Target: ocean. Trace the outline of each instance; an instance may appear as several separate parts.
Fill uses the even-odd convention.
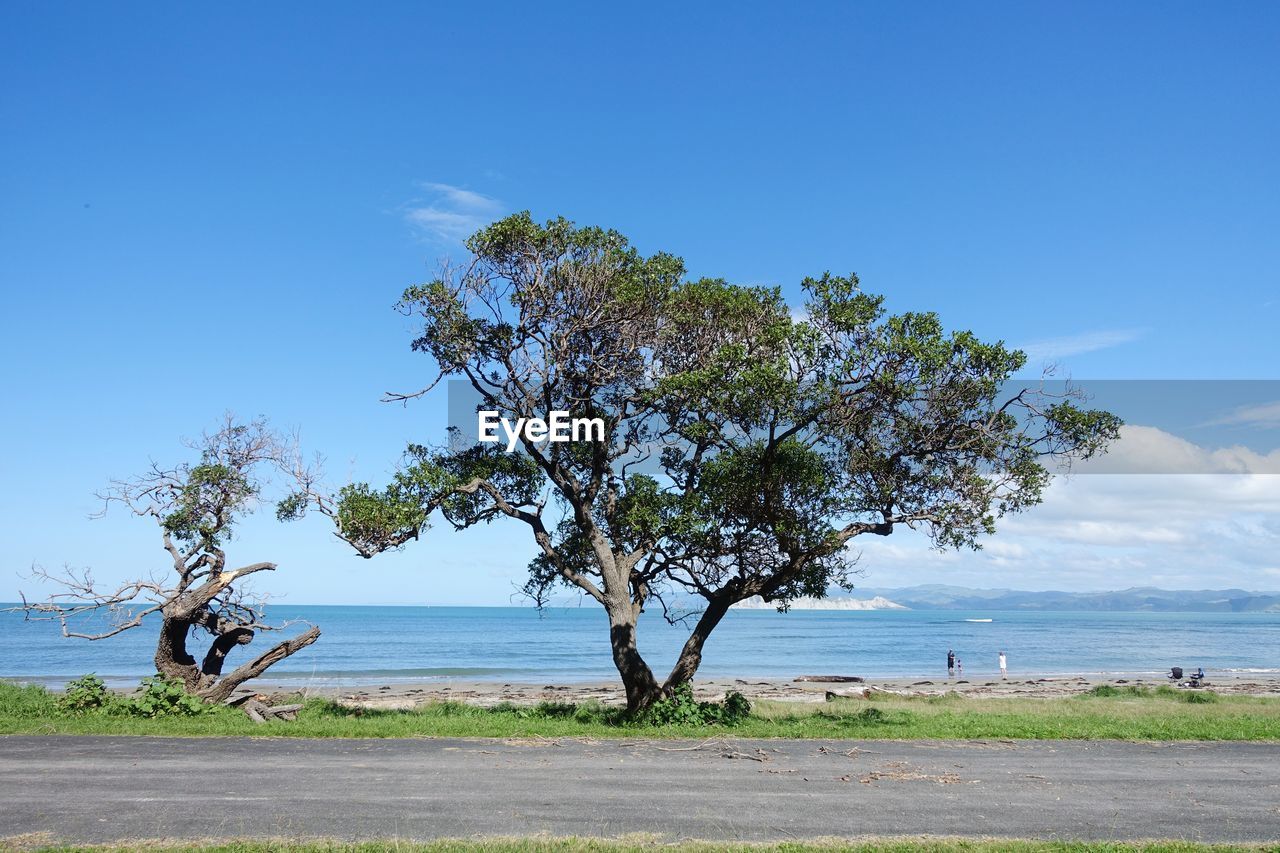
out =
[[[791,677],[804,674],[835,674],[888,677],[945,675],[945,653],[951,647],[963,661],[966,677],[996,674],[998,650],[1008,652],[1010,674],[1160,673],[1172,666],[1203,667],[1209,673],[1280,673],[1280,613],[990,612],[926,611],[799,611],[783,614],[765,610],[732,611],[707,643],[701,677]],[[417,607],[271,605],[272,619],[301,619],[322,627],[320,641],[269,671],[266,681],[301,687],[349,686],[457,680],[564,683],[614,679],[604,613],[594,606],[549,608],[543,612],[521,607]],[[0,677],[57,686],[90,671],[116,686],[126,686],[151,673],[155,631],[148,625],[99,642],[62,638],[56,623],[24,622],[22,614],[0,613]],[[640,650],[660,676],[672,665],[688,630],[667,625],[657,611],[641,617]],[[262,651],[278,635],[262,633],[248,649]],[[232,666],[257,653],[241,648],[232,653]]]

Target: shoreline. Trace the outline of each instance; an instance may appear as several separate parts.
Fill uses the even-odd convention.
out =
[[[917,677],[865,678],[860,681],[799,681],[794,678],[698,678],[693,681],[694,694],[701,700],[718,700],[734,689],[754,702],[763,700],[804,704],[825,703],[829,692],[858,698],[865,691],[920,698],[955,693],[965,697],[988,699],[1019,698],[1056,699],[1082,694],[1099,685],[1154,687],[1174,685],[1170,679],[1159,673],[1109,673],[1077,675],[1047,674],[1019,674],[1003,679],[983,674],[963,679]],[[366,687],[304,686],[267,677],[255,685],[257,691],[288,691],[370,708],[411,709],[427,703],[449,701],[485,706],[507,702],[527,706],[542,702],[597,702],[607,705],[626,705],[622,684],[615,680],[574,683],[559,683],[453,679],[447,682],[388,683]],[[1280,674],[1209,675],[1205,689],[1224,694],[1280,698]]]
[[[419,687],[458,685],[519,685],[552,684],[572,687],[593,686],[612,682],[617,676],[612,672],[575,676],[515,671],[509,674],[477,674],[464,670],[449,674],[428,674],[413,670],[328,671],[307,672],[285,670],[277,673],[270,671],[253,682],[280,688],[354,690],[391,685]],[[735,673],[697,676],[697,682],[789,682],[795,680],[814,680],[825,674],[834,675],[840,680],[855,678],[868,683],[884,684],[927,680],[935,682],[983,682],[1000,680],[999,672],[981,671],[950,677],[933,673],[866,674],[862,672],[832,673],[805,670],[799,673],[775,674]],[[1009,672],[1008,682],[1041,679],[1059,680],[1083,678],[1096,684],[1115,679],[1166,681],[1171,671],[1167,669],[1143,669],[1068,671],[1044,670]],[[1252,668],[1206,670],[1207,677],[1225,683],[1244,681],[1280,682],[1280,668]],[[56,690],[85,673],[68,674],[0,674],[2,682],[44,685]],[[114,674],[95,672],[110,686],[130,687],[154,673]]]
[[[1072,674],[1052,673],[1015,673],[1004,679],[984,672],[963,678],[917,676],[867,677],[839,674],[818,674],[790,677],[697,677],[693,682],[694,694],[701,700],[719,700],[730,691],[739,691],[751,701],[771,701],[804,704],[824,703],[829,693],[857,698],[866,693],[891,694],[914,699],[953,694],[975,699],[1035,698],[1056,699],[1080,695],[1099,685],[1153,687],[1176,686],[1165,674],[1147,671]],[[428,703],[449,701],[481,706],[503,704],[532,705],[543,702],[626,704],[621,682],[609,678],[579,681],[503,680],[449,677],[428,680],[410,677],[404,680],[368,678],[364,684],[325,684],[322,679],[274,678],[268,674],[237,691],[235,695],[256,694],[294,695],[330,699],[347,705],[392,710],[409,710]],[[1280,698],[1280,672],[1208,673],[1204,689],[1222,694]],[[22,685],[35,684],[60,693],[66,681],[50,676],[6,676],[1,681]],[[133,691],[137,679],[128,676],[104,677],[110,689],[124,694]]]

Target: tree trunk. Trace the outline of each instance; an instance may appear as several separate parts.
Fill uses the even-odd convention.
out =
[[[248,628],[223,624],[212,629],[214,637],[201,665],[197,666],[186,645],[188,635],[196,621],[185,609],[178,614],[165,614],[154,660],[158,672],[165,677],[180,679],[188,692],[210,702],[220,702],[226,699],[244,682],[261,675],[271,666],[315,642],[321,634],[319,628],[314,627],[299,636],[280,643],[225,676],[222,672],[227,654],[234,646],[249,644],[254,638],[255,632]],[[200,623],[203,627],[207,623],[202,619]]]
[[[707,638],[728,611],[731,602],[727,596],[710,600],[686,642],[676,663],[662,688],[662,694],[667,695],[676,687],[692,680],[701,663],[703,647]]]
[[[636,643],[636,614],[628,602],[623,612],[609,611],[611,642],[615,665],[621,677],[626,692],[628,713],[634,714],[644,710],[661,696],[661,691],[650,668],[640,655]]]
[[[163,620],[154,660],[157,672],[168,678],[176,678],[183,682],[188,691],[195,691],[201,686],[201,674],[196,665],[195,659],[187,652],[186,641],[191,625],[191,619],[166,614]]]

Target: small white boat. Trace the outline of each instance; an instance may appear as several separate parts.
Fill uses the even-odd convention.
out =
[[[972,618],[963,620],[967,622],[980,623],[989,623],[994,621],[990,618]]]

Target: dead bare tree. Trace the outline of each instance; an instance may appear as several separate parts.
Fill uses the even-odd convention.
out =
[[[275,472],[300,473],[296,443],[272,431],[263,419],[241,422],[228,415],[216,430],[189,444],[198,454],[198,461],[165,468],[154,464],[144,476],[113,482],[100,496],[104,502],[103,514],[116,503],[156,524],[170,565],[164,572],[104,589],[87,570],[52,573],[35,566],[32,577],[62,589],[40,602],[22,600],[27,620],[60,622],[63,636],[97,641],[143,626],[147,616],[160,615],[160,630],[154,660],[158,673],[182,681],[187,691],[211,703],[226,701],[239,686],[319,639],[320,629],[316,626],[278,644],[225,674],[225,662],[232,649],[251,643],[259,631],[277,631],[288,626],[268,624],[264,611],[265,597],[247,588],[246,580],[257,573],[276,570],[275,562],[256,562],[229,569],[224,549],[237,522],[257,508],[266,478]],[[208,648],[198,661],[187,646],[196,637],[208,638]]]

